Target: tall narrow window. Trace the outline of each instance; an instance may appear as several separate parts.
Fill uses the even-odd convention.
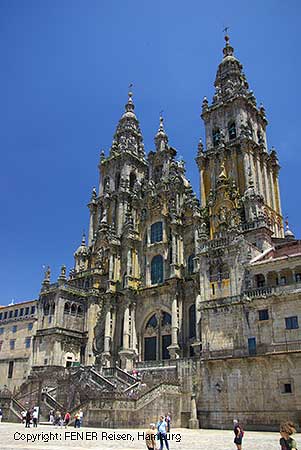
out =
[[[10,350],[14,350],[15,348],[15,339],[11,339],[13,340],[10,340]]]
[[[215,147],[219,145],[220,139],[220,130],[217,128],[215,128],[212,133],[213,145]]]
[[[194,254],[193,254],[188,257],[187,264],[188,274],[192,274],[194,271]]]
[[[163,258],[161,255],[157,255],[155,256],[154,256],[151,262],[151,284],[163,283]]]
[[[10,361],[9,363],[8,372],[8,378],[12,378],[13,374],[14,366],[14,361]]]
[[[252,338],[248,338],[248,347],[249,355],[255,355],[256,353],[256,338],[254,337],[250,337]]]
[[[195,304],[194,304],[190,306],[189,311],[189,338],[195,338],[196,336],[196,313]]]
[[[134,186],[136,181],[136,174],[133,172],[131,172],[130,175],[130,188],[131,190]]]
[[[233,122],[228,123],[228,129],[229,139],[231,140],[236,138],[236,128],[234,120]]]
[[[29,337],[28,336],[25,340],[25,348],[28,348],[26,349],[30,348],[31,344],[31,338]]]
[[[115,176],[115,190],[118,190],[120,186],[120,174],[118,171]]]
[[[162,241],[163,237],[163,226],[161,221],[159,222],[157,222],[151,225],[151,243],[160,242]]]

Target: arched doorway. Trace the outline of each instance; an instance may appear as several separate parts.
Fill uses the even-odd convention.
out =
[[[171,315],[164,311],[160,311],[152,315],[147,322],[144,329],[144,360],[147,361],[166,359],[170,359],[168,348],[171,344]]]

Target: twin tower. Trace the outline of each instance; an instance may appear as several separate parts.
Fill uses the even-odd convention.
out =
[[[283,234],[278,178],[279,166],[275,149],[268,150],[266,136],[267,121],[264,106],[257,106],[254,94],[250,90],[240,62],[235,57],[227,35],[222,60],[218,68],[215,83],[215,93],[211,104],[204,97],[201,116],[205,124],[206,146],[199,142],[196,160],[200,175],[200,202],[185,175],[184,162],[176,160],[176,150],[170,146],[162,118],[155,139],[155,150],[146,154],[131,92],[116,130],[108,157],[101,153],[99,166],[100,182],[98,191],[94,189],[89,203],[90,217],[88,242],[84,239],[75,253],[75,266],[67,280],[64,267],[57,285],[51,285],[48,272],[43,283],[40,299],[40,315],[34,364],[43,364],[43,351],[39,357],[40,348],[54,348],[50,364],[65,365],[66,359],[88,365],[100,363],[109,367],[118,363],[121,367],[129,369],[137,362],[192,356],[201,350],[202,337],[200,303],[208,299],[211,287],[206,286],[207,280],[225,280],[216,287],[223,290],[221,296],[240,294],[246,287],[247,280],[240,264],[240,277],[235,277],[236,266],[229,259],[228,244],[243,240],[251,252],[262,252],[270,245],[272,237],[281,238]],[[44,320],[43,310],[51,311],[55,303],[54,321]]]

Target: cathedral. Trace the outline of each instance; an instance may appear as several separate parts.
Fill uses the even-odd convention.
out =
[[[132,95],[129,91],[125,109],[118,123],[108,155],[100,153],[98,189],[93,188],[89,204],[89,231],[74,254],[74,266],[68,277],[64,265],[56,282],[51,281],[51,270],[47,268],[38,300],[0,308],[0,398],[10,398],[7,407],[17,417],[17,408],[39,391],[38,406],[84,407],[90,425],[129,426],[135,423],[110,417],[115,407],[126,412],[141,409],[144,420],[151,420],[148,403],[168,404],[177,426],[226,427],[238,415],[251,428],[258,429],[261,423],[272,429],[283,419],[301,420],[301,334],[299,330],[301,290],[301,242],[296,239],[287,222],[284,230],[278,179],[280,168],[275,148],[268,149],[266,133],[267,119],[263,105],[259,106],[226,34],[222,60],[218,66],[212,103],[203,98],[201,117],[205,125],[206,142],[200,141],[194,155],[200,183],[200,201],[186,176],[184,162],[178,160],[176,148],[170,147],[162,116],[154,139],[155,149],[146,153]],[[80,378],[80,386],[86,386],[86,392],[63,394],[68,377],[70,387]],[[146,385],[145,391],[137,389],[133,370],[138,371]],[[107,407],[107,417],[101,414]]]

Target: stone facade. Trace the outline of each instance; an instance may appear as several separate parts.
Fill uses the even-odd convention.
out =
[[[129,388],[119,382],[127,373],[137,366],[147,383],[152,379],[158,410],[168,403],[168,387],[162,392],[162,372],[173,374],[180,386],[171,396],[174,422],[185,426],[229,427],[234,416],[239,416],[247,426],[256,428],[277,427],[279,421],[287,417],[300,420],[301,337],[299,328],[301,289],[301,242],[295,239],[287,224],[285,233],[283,229],[278,179],[279,165],[275,149],[268,150],[266,132],[267,122],[264,106],[258,106],[227,36],[215,82],[215,93],[211,104],[204,97],[201,116],[206,129],[206,146],[199,142],[196,159],[200,175],[200,203],[186,177],[184,162],[176,159],[177,152],[169,143],[162,117],[155,138],[155,149],[146,155],[131,91],[108,154],[101,152],[99,165],[100,181],[98,189],[94,188],[88,206],[90,213],[88,240],[83,236],[81,244],[74,254],[75,264],[67,278],[65,265],[56,283],[50,281],[50,268],[46,271],[37,306],[35,326],[32,330],[32,346],[20,374],[6,383],[8,354],[0,353],[0,367],[3,383],[11,387],[20,385],[21,378],[32,368],[32,374],[40,374],[43,386],[47,389],[48,369],[81,366],[76,376],[86,379],[92,394],[83,400],[89,413],[89,424],[110,423],[125,427],[127,418],[134,425],[140,401],[147,403],[143,394],[134,401],[112,397],[104,412],[104,391],[110,392],[113,385],[105,378],[114,372],[118,386],[126,393]],[[69,384],[77,386],[74,375],[66,372],[63,378],[57,378],[52,389],[66,391],[66,379],[72,375]],[[115,409],[122,410],[121,401],[126,402],[117,423]],[[69,404],[66,396],[60,400],[67,408]],[[141,416],[146,421],[146,408]]]

